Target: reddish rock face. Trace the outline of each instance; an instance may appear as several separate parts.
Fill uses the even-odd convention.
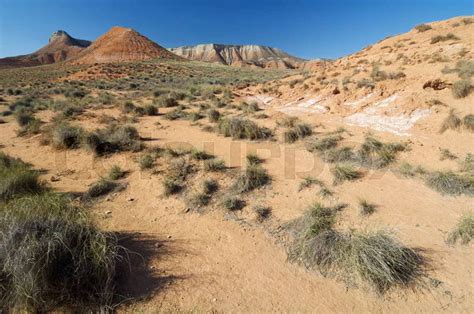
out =
[[[77,39],[70,36],[66,31],[58,30],[52,34],[47,45],[46,45],[32,54],[25,55],[0,59],[0,67],[36,66],[37,65],[48,64],[68,60],[74,57],[91,44],[91,41]]]
[[[107,33],[101,36],[88,47],[81,52],[74,60],[75,63],[98,63],[117,62],[138,61],[159,58],[163,58],[180,59],[180,58],[154,42],[130,28],[116,27],[112,27]]]

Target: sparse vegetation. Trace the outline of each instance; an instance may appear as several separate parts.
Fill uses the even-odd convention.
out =
[[[446,34],[448,35],[442,36],[444,35],[439,35],[432,37],[431,42],[431,44],[434,44],[440,42],[452,40],[459,40],[460,38],[451,33]]]
[[[217,172],[224,171],[226,168],[224,161],[217,159],[212,159],[210,160],[206,160],[204,163],[204,170],[206,171],[213,172]]]
[[[422,24],[418,25],[414,28],[420,32],[424,32],[432,29],[433,28],[429,25],[425,24]]]
[[[51,137],[52,137],[52,142],[54,146],[59,149],[71,149],[80,147],[84,134],[84,130],[81,128],[76,126],[72,126],[65,122],[63,122],[58,125],[54,126]]]
[[[345,164],[336,164],[336,165],[331,171],[334,177],[334,185],[339,184],[345,181],[350,181],[355,180],[361,177],[362,175],[363,174],[352,165],[347,163]]]
[[[39,180],[39,173],[31,168],[29,165],[18,159],[13,158],[0,152],[0,200],[7,200],[19,195],[42,192],[43,186]]]
[[[301,191],[305,189],[309,188],[314,185],[322,185],[322,182],[319,180],[315,178],[308,176],[304,178],[303,179],[299,186],[298,190]]]
[[[230,211],[242,210],[241,209],[246,205],[244,201],[236,196],[227,196],[223,201],[222,203],[223,207]]]
[[[115,190],[118,186],[118,184],[112,181],[110,181],[106,179],[100,179],[100,180],[90,186],[84,196],[85,199],[97,198],[97,197],[105,195]]]
[[[360,199],[359,202],[359,207],[361,215],[366,216],[368,216],[374,213],[376,209],[376,207],[375,205],[370,203],[366,200],[364,199]]]
[[[271,179],[267,172],[264,168],[259,165],[248,165],[245,171],[242,172],[236,179],[232,186],[233,190],[238,193],[242,193],[251,191],[255,189],[266,185],[270,183]]]
[[[122,178],[126,175],[126,172],[117,165],[113,165],[110,169],[108,173],[108,178],[111,180],[118,180]]]
[[[447,239],[447,243],[454,244],[459,241],[462,244],[468,244],[474,237],[474,213],[468,212],[461,216],[458,223],[453,230],[449,233]]]
[[[451,89],[453,94],[454,98],[462,98],[467,97],[470,93],[472,89],[472,88],[471,84],[469,80],[461,80],[454,82]]]
[[[452,160],[457,159],[458,157],[452,153],[449,149],[440,149],[440,160],[442,161],[447,159]]]
[[[301,123],[302,124],[297,124],[295,125],[290,129],[284,132],[284,141],[287,143],[291,143],[295,142],[300,139],[304,138],[311,135],[312,133],[312,129],[310,125]]]
[[[474,132],[474,114],[469,114],[465,116],[464,117],[462,121],[463,127],[472,132]]]
[[[266,128],[260,127],[254,122],[250,120],[242,118],[224,118],[219,121],[217,129],[219,133],[227,137],[232,137],[235,139],[245,139],[254,140],[267,139],[272,136],[272,132]]]
[[[97,155],[100,156],[121,151],[132,151],[136,152],[141,150],[143,147],[138,132],[134,127],[128,126],[120,126],[116,124],[110,124],[107,128],[98,130],[86,136],[85,142],[87,147]]]
[[[251,166],[255,166],[261,164],[263,161],[258,155],[253,153],[250,153],[246,155],[246,161],[247,165]]]
[[[253,211],[255,212],[257,221],[262,222],[270,217],[271,213],[271,208],[266,206],[257,205],[253,207]]]
[[[451,109],[448,116],[444,119],[440,128],[439,132],[442,133],[449,129],[455,130],[459,128],[461,124],[461,120],[456,114],[453,109]]]
[[[444,194],[459,195],[461,194],[472,195],[474,194],[474,180],[471,176],[467,175],[460,175],[455,173],[451,171],[436,171],[428,175],[426,179],[426,184],[430,187],[439,192]]]
[[[142,156],[141,156],[138,162],[139,162],[139,166],[141,170],[144,170],[153,168],[155,164],[155,158],[150,154],[146,154]]]
[[[383,293],[395,285],[406,286],[415,281],[423,275],[424,258],[413,249],[407,248],[383,231],[371,232],[363,232],[351,231],[346,233],[335,231],[333,227],[336,221],[336,215],[341,206],[332,207],[325,207],[320,204],[316,204],[306,211],[302,217],[289,224],[288,228],[293,235],[294,240],[290,247],[288,252],[290,260],[301,264],[311,269],[319,270],[323,275],[339,277],[350,283],[367,283],[379,293]]]

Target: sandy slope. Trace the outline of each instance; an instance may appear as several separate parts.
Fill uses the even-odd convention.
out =
[[[240,166],[247,151],[257,150],[259,155],[266,158],[265,166],[273,177],[272,187],[249,196],[249,202],[272,205],[274,218],[263,226],[256,223],[249,207],[236,216],[227,215],[219,208],[203,214],[184,213],[185,207],[181,199],[161,197],[161,177],[140,171],[130,154],[122,154],[103,159],[94,159],[91,154],[82,150],[68,151],[56,151],[49,147],[39,146],[37,138],[25,139],[17,138],[11,123],[0,125],[0,140],[6,152],[33,163],[36,167],[48,170],[45,180],[55,173],[62,179],[58,182],[50,182],[53,187],[66,191],[83,191],[115,162],[132,172],[126,180],[130,186],[110,201],[103,201],[95,206],[99,224],[109,230],[139,233],[145,238],[162,246],[154,248],[149,267],[153,274],[161,278],[158,282],[138,271],[130,280],[130,290],[137,296],[148,287],[162,286],[151,299],[120,308],[124,311],[155,312],[167,310],[191,311],[264,312],[317,312],[469,312],[473,305],[472,247],[448,247],[444,242],[445,233],[451,229],[462,212],[472,209],[472,199],[465,197],[445,197],[425,187],[421,181],[401,178],[391,172],[375,173],[354,184],[344,184],[335,188],[339,200],[352,204],[342,215],[340,227],[390,228],[408,245],[423,247],[434,263],[430,276],[443,282],[440,286],[419,291],[394,291],[383,299],[363,289],[346,289],[343,284],[307,271],[286,261],[285,252],[272,234],[281,223],[299,216],[307,205],[318,199],[315,188],[297,193],[299,181],[285,165],[291,165],[291,155],[294,150],[294,163],[297,171],[309,171],[329,184],[328,166],[304,150],[301,145],[257,144],[235,141],[204,132],[186,122],[169,122],[157,117],[142,118],[137,126],[142,136],[153,138],[157,144],[187,142],[196,147],[203,147],[223,158],[230,166]],[[424,146],[415,145],[405,158],[410,159],[423,156],[423,164],[437,165],[435,152],[440,142],[414,136],[413,143],[423,140]],[[366,197],[381,207],[372,217],[365,219],[359,217],[355,206],[358,197]],[[462,141],[455,143],[446,142],[457,154],[465,151]],[[80,123],[91,130],[97,125],[89,119]],[[350,140],[357,142],[364,135],[354,128],[354,137]],[[154,123],[159,120],[165,128],[158,130]],[[331,129],[337,125],[327,121],[326,126]],[[50,113],[41,113],[43,119],[50,117]],[[118,114],[113,110],[105,110],[109,113]],[[110,209],[111,215],[103,214]]]

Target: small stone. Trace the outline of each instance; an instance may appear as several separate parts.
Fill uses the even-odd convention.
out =
[[[55,176],[51,176],[50,180],[51,182],[55,182],[60,181],[60,178]]]
[[[113,214],[112,213],[112,211],[109,210],[104,213],[107,215]]]
[[[163,245],[161,243],[157,242],[157,244],[156,242],[154,246],[157,248],[161,247]]]
[[[131,202],[135,200],[133,197],[131,197],[126,200],[130,202]]]
[[[172,238],[172,235],[168,235],[167,238],[170,239]]]

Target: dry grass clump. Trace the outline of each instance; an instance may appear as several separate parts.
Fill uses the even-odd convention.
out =
[[[306,176],[308,177],[303,178],[303,180],[300,184],[298,190],[299,191],[309,188],[314,185],[324,186],[322,185],[325,185],[319,180],[310,176]]]
[[[62,122],[52,127],[51,136],[51,141],[55,148],[62,149],[72,149],[80,147],[82,141],[85,133],[83,129],[79,127],[70,125],[66,122]]]
[[[257,205],[252,208],[256,216],[256,218],[258,222],[262,222],[267,219],[271,216],[271,208],[267,206]]]
[[[364,216],[368,216],[374,213],[376,209],[376,205],[370,203],[365,199],[361,199],[360,198],[359,203],[360,214]]]
[[[272,136],[272,132],[268,129],[263,127],[259,127],[256,123],[250,120],[243,118],[224,118],[220,119],[217,127],[218,132],[226,137],[232,137],[235,139],[245,139],[254,140],[267,139]]]
[[[216,122],[220,119],[221,115],[219,111],[215,109],[211,109],[207,112],[207,116],[210,122]]]
[[[297,117],[289,116],[285,116],[285,117],[278,120],[277,121],[277,126],[281,127],[285,127],[290,128],[294,127],[297,123],[299,121]]]
[[[14,193],[9,193],[9,200],[0,204],[0,302],[2,309],[8,312],[50,312],[59,308],[78,308],[90,311],[108,308],[111,304],[114,293],[116,277],[116,263],[122,259],[120,255],[116,237],[112,234],[99,231],[93,224],[86,211],[72,204],[70,197],[35,187],[26,189],[17,186]],[[37,174],[22,162],[2,154],[0,158],[2,185],[4,181],[5,172],[15,173],[20,167],[33,174],[34,182],[36,182]]]
[[[460,38],[451,33],[446,34],[448,35],[442,36],[444,35],[439,35],[432,37],[431,42],[431,44],[434,44],[440,42],[451,40],[459,40]]]
[[[259,165],[250,164],[236,179],[231,188],[238,193],[242,193],[251,191],[257,188],[262,187],[270,183],[271,179],[267,172],[264,168]]]
[[[263,161],[257,154],[253,153],[250,153],[246,155],[246,161],[247,165],[255,166],[260,164],[264,162]]]
[[[181,158],[171,160],[168,165],[168,167],[166,171],[166,175],[163,181],[164,196],[170,196],[170,195],[179,193],[183,189],[185,180],[188,175],[193,171],[192,165],[185,159],[181,157]]]
[[[330,169],[334,177],[334,182],[333,180],[334,185],[340,184],[344,182],[345,181],[352,181],[362,177],[362,173],[358,170],[356,168],[354,165],[348,163],[345,163],[341,164],[336,164],[334,168]]]
[[[31,113],[23,111],[20,110],[20,111],[16,113],[16,120],[20,127],[20,128],[17,133],[18,136],[28,136],[40,133],[41,129],[41,126],[42,122],[38,119],[34,117]]]
[[[241,210],[246,205],[245,201],[236,196],[231,196],[233,195],[225,197],[222,203],[222,206],[228,210],[231,211]]]
[[[470,81],[468,80],[460,80],[455,82],[454,82],[451,88],[454,98],[462,98],[466,97],[470,94],[472,90],[472,86]]]
[[[474,237],[474,212],[470,212],[465,214],[460,217],[459,221],[453,230],[449,233],[447,239],[447,243],[454,244],[459,241],[463,244],[469,244]]]
[[[310,125],[302,123],[294,125],[291,129],[290,129],[284,132],[284,141],[287,143],[293,143],[300,139],[302,139],[312,134],[312,129]]]
[[[367,283],[379,293],[383,293],[394,285],[407,286],[421,277],[424,260],[422,256],[414,250],[404,246],[383,231],[371,232],[361,232],[351,231],[346,233],[333,230],[335,224],[337,211],[340,210],[340,206],[335,208],[325,207],[320,204],[315,204],[300,218],[289,224],[289,228],[294,240],[290,246],[288,254],[290,261],[299,263],[308,268],[320,271],[323,275],[339,277],[351,283]]]
[[[306,142],[308,151],[313,152],[317,151],[318,152],[323,152],[328,150],[337,146],[339,142],[343,139],[341,135],[335,134],[337,135],[331,135],[324,137],[320,139],[310,139],[307,143]]]
[[[186,112],[181,108],[177,108],[175,109],[170,111],[165,114],[164,117],[167,120],[169,120],[174,121],[172,120],[187,119],[188,117],[188,113]]]
[[[452,153],[449,149],[440,149],[440,161],[447,160],[445,159],[452,160],[457,159],[458,157]]]
[[[395,161],[398,153],[406,149],[406,145],[401,143],[384,143],[369,135],[366,137],[364,142],[361,146],[357,153],[357,160],[361,165],[370,167],[381,168],[385,167]]]
[[[121,167],[117,165],[113,165],[110,169],[107,176],[110,180],[118,180],[122,178],[126,175],[126,171],[122,169],[121,168]]]
[[[424,32],[429,30],[433,28],[429,25],[425,24],[421,24],[416,26],[415,25],[415,29],[419,31],[420,32]]]
[[[193,149],[192,151],[191,149],[191,158],[192,158],[196,160],[206,160],[214,158],[214,156],[202,150]]]
[[[473,132],[474,132],[474,114],[468,114],[463,118],[462,123],[464,127],[465,128],[470,131]]]
[[[464,159],[460,162],[459,169],[461,172],[465,172],[469,174],[474,174],[474,154],[468,153]]]
[[[140,151],[143,147],[137,130],[131,126],[121,126],[114,123],[103,129],[99,129],[92,133],[86,136],[85,141],[87,147],[97,155],[100,156],[121,151],[131,151],[135,152]]]
[[[145,154],[139,158],[138,162],[140,170],[144,170],[153,168],[155,164],[155,159],[153,155],[151,154]]]
[[[116,189],[119,185],[118,183],[103,178],[91,185],[84,195],[84,198],[87,199],[96,198],[110,193]]]
[[[426,184],[433,189],[443,194],[458,195],[464,194],[467,195],[474,195],[474,177],[467,174],[463,175],[457,174],[451,171],[437,171],[432,173],[428,174],[425,180]]]
[[[164,108],[174,107],[179,105],[176,99],[172,97],[163,95],[161,95],[153,100],[153,103],[159,107],[166,107]]]
[[[444,119],[440,128],[439,133],[444,133],[446,130],[451,129],[455,130],[459,128],[460,127],[462,122],[460,118],[458,117],[454,111],[454,109],[451,109],[448,116]]]
[[[205,171],[212,172],[220,172],[225,170],[226,168],[225,162],[222,160],[216,159],[212,159],[210,160],[206,160],[204,163],[203,167]]]
[[[39,181],[39,173],[31,168],[29,165],[18,159],[13,158],[0,151],[0,200],[7,200],[19,195],[42,192],[43,186]]]

